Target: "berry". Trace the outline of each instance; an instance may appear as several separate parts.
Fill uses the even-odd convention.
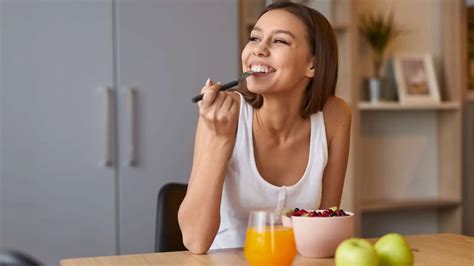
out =
[[[314,211],[316,210],[311,211],[308,211],[304,209],[295,208],[293,211],[289,211],[288,214],[290,216],[314,217],[334,217],[349,216],[345,211],[341,209],[337,209],[337,207],[334,207],[320,211]]]

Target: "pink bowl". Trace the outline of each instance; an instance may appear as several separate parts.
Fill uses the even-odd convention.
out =
[[[350,216],[332,217],[309,217],[293,216],[290,218],[286,216],[281,217],[284,226],[293,227],[297,251],[302,256],[314,258],[325,258],[334,256],[337,246],[346,239],[353,237],[354,227],[354,214],[350,212],[346,212]]]

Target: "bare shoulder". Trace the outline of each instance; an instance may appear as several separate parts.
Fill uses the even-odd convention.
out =
[[[323,111],[324,117],[330,120],[339,120],[350,119],[352,114],[350,106],[345,101],[340,98],[335,96],[330,96],[332,97],[329,97],[324,107],[323,106]]]
[[[327,101],[323,109],[323,114],[325,122],[326,131],[328,144],[332,138],[337,131],[346,128],[350,128],[352,119],[352,112],[350,106],[342,99],[335,96],[331,96]]]

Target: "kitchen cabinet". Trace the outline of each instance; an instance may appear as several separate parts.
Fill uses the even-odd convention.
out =
[[[117,45],[118,103],[121,108],[118,112],[119,154],[120,159],[118,163],[120,219],[120,240],[122,253],[136,253],[153,250],[155,229],[156,201],[158,188],[168,182],[187,182],[191,170],[195,129],[197,116],[197,106],[190,101],[191,97],[199,93],[207,78],[223,82],[237,78],[240,54],[236,53],[238,47],[237,2],[232,0],[178,1],[137,1],[118,0],[117,5]],[[135,102],[132,114],[136,119],[130,124],[129,102]],[[136,147],[130,150],[130,146]]]
[[[239,55],[235,53],[238,47],[237,0],[176,0],[1,0],[0,5],[1,57],[0,82],[0,248],[18,249],[36,257],[47,265],[57,265],[62,258],[152,252],[154,248],[156,201],[158,189],[168,182],[187,182],[191,166],[197,108],[189,99],[197,94],[208,77],[220,82],[233,79],[238,75]]]
[[[93,255],[114,255],[116,248],[115,171],[100,164],[104,153],[103,92],[100,87],[113,85],[112,22],[112,1],[26,1],[4,0],[1,4],[1,28],[0,147],[1,190],[0,195],[1,247],[21,250],[39,259],[48,265],[57,265],[60,258]]]

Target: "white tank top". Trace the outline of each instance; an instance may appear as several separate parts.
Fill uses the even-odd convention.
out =
[[[311,115],[311,128],[309,160],[304,174],[294,186],[275,186],[266,181],[257,170],[254,154],[252,125],[253,115],[253,108],[240,94],[240,109],[235,146],[229,162],[223,188],[220,212],[221,217],[220,226],[211,248],[216,249],[242,247],[244,244],[249,214],[252,209],[268,208],[273,209],[294,208],[317,209],[320,203],[323,172],[327,162],[328,154],[327,144],[324,121],[322,112]]]

